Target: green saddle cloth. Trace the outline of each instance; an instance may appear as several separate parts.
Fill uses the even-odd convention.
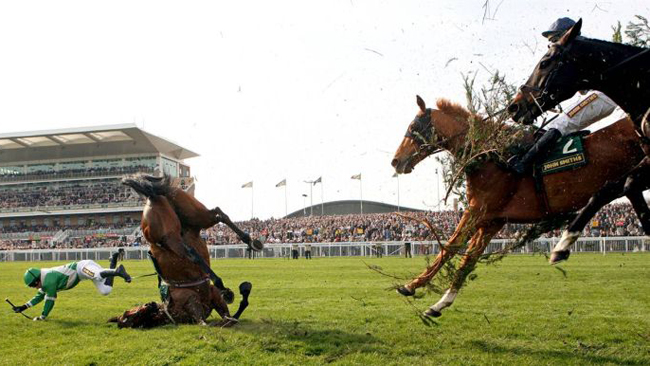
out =
[[[582,132],[565,136],[558,141],[553,149],[542,162],[538,164],[539,169],[543,175],[547,175],[564,171],[577,169],[583,166],[587,165],[587,161],[582,141],[584,135],[589,133],[585,131],[580,131]]]

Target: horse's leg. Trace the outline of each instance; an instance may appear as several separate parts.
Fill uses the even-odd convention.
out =
[[[230,314],[227,303],[224,300],[219,290],[216,287],[212,286],[210,288],[210,301],[213,309],[223,318],[230,317]]]
[[[413,296],[416,289],[425,285],[429,282],[448,260],[453,257],[462,246],[464,239],[473,234],[473,229],[467,226],[467,224],[470,219],[470,210],[464,211],[464,213],[455,231],[449,239],[447,244],[443,247],[441,249],[438,255],[431,265],[430,265],[417,277],[407,284],[397,289],[397,292],[405,296]]]
[[[231,304],[234,299],[234,293],[230,289],[225,287],[222,279],[211,269],[209,265],[196,249],[190,246],[184,242],[181,242],[189,259],[200,267],[203,271],[209,275],[213,283],[221,292],[227,302]]]
[[[216,216],[218,222],[221,222],[225,224],[232,230],[237,234],[241,241],[245,243],[253,250],[259,251],[263,249],[263,245],[258,239],[252,240],[250,235],[244,232],[234,224],[226,214],[218,207],[217,207],[209,211]]]
[[[644,198],[642,190],[634,190],[627,192],[626,196],[630,201],[639,220],[643,228],[645,235],[650,235],[650,209],[647,204]]]
[[[550,263],[555,264],[563,260],[567,260],[570,254],[569,248],[578,238],[584,228],[595,214],[605,205],[622,195],[625,182],[627,175],[625,177],[616,181],[610,181],[606,183],[604,187],[591,198],[586,206],[582,209],[578,215],[569,225],[562,235],[560,240],[552,250],[550,258]]]
[[[211,298],[212,307],[217,311],[223,320],[212,322],[209,324],[213,326],[230,327],[238,323],[241,313],[245,310],[248,305],[248,299],[250,292],[251,286],[249,282],[244,282],[239,286],[242,297],[238,311],[234,316],[231,316],[227,305],[216,288],[212,287]]]
[[[443,309],[452,305],[460,289],[463,285],[467,276],[473,271],[478,260],[485,250],[491,239],[503,226],[502,222],[494,223],[488,226],[479,228],[475,235],[471,239],[466,252],[462,260],[456,276],[451,286],[437,303],[430,307],[424,314],[426,316],[440,317]]]
[[[252,285],[251,283],[246,281],[247,282],[242,282],[239,286],[240,294],[242,295],[242,299],[240,303],[240,305],[237,311],[233,317],[236,319],[240,319],[239,318],[243,312],[248,306],[249,304],[248,300],[250,293],[252,289]]]
[[[650,159],[646,156],[630,174],[625,183],[624,188],[624,193],[630,201],[644,230],[645,235],[650,235],[650,209],[644,198],[643,193],[644,190],[650,188]]]
[[[223,281],[210,267],[206,261],[197,250],[183,241],[179,233],[165,237],[161,244],[163,245],[180,257],[184,258],[187,257],[195,264],[199,266],[204,272],[210,276],[210,278],[214,284],[224,295],[228,299],[234,300],[234,293],[224,285]]]

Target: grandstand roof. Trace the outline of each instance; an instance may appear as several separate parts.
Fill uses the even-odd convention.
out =
[[[129,154],[161,153],[176,159],[182,160],[199,156],[197,153],[182,147],[166,139],[154,135],[139,128],[134,124],[117,124],[113,125],[59,129],[0,134],[0,160],[4,165],[16,162],[41,160],[62,159]]]
[[[303,217],[305,211],[307,216],[313,212],[313,216],[320,216],[323,207],[325,215],[335,215],[356,214],[360,213],[360,200],[342,200],[336,201],[326,202],[322,204],[316,204],[312,206],[308,206],[303,210],[301,209],[288,214],[285,218]],[[375,213],[388,213],[398,211],[398,206],[381,202],[369,201],[363,200],[363,210],[364,214]],[[424,211],[422,210],[400,206],[399,211]]]

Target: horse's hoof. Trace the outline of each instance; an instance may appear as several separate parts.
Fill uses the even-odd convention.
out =
[[[226,289],[221,290],[221,294],[224,300],[227,304],[231,304],[234,302],[234,298],[235,296],[233,291],[228,288],[224,288]]]
[[[441,316],[442,314],[440,311],[434,310],[430,308],[424,312],[424,316],[437,318]]]
[[[261,251],[264,247],[263,243],[259,240],[258,239],[254,239],[249,245],[252,250],[257,251]]]
[[[249,295],[252,289],[252,285],[250,282],[246,281],[240,284],[239,287],[240,294],[245,297]]]
[[[562,251],[557,251],[551,252],[551,255],[549,261],[550,264],[553,265],[563,261],[568,260],[568,259],[570,255],[570,251],[568,250],[564,250]]]
[[[409,289],[405,286],[401,286],[396,289],[396,290],[398,293],[404,296],[414,296],[415,294],[415,290],[411,290]]]

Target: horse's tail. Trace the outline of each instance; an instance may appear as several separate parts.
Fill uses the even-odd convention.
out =
[[[142,173],[126,176],[122,178],[122,184],[130,187],[138,193],[148,198],[156,196],[166,196],[172,189],[170,179],[170,177],[166,174],[161,177],[157,177]]]

